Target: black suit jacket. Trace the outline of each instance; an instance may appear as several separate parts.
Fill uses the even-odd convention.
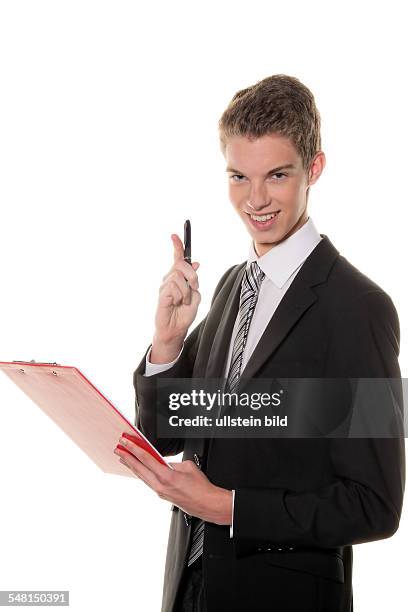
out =
[[[232,609],[236,611],[257,610],[329,610],[348,611],[352,609],[352,545],[389,537],[397,530],[401,514],[405,480],[405,450],[403,438],[269,439],[211,439],[209,444],[200,439],[158,439],[156,433],[156,380],[161,377],[223,377],[234,322],[238,311],[240,287],[246,262],[227,269],[217,285],[208,314],[187,337],[181,357],[173,367],[163,373],[144,377],[146,352],[133,375],[136,398],[136,424],[165,457],[183,452],[183,459],[200,460],[209,479],[218,486],[236,490],[233,537],[229,536],[229,526],[205,523],[203,567],[208,612]],[[280,303],[241,375],[241,379],[281,377],[386,377],[399,378],[399,321],[393,302],[384,291],[341,256],[326,235],[305,261]],[[186,564],[192,527],[185,513],[173,505],[165,569],[162,612],[173,612],[176,594]]]

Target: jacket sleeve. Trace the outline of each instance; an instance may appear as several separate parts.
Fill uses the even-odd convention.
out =
[[[332,480],[327,485],[318,489],[299,492],[283,488],[238,488],[235,493],[234,512],[234,541],[244,543],[249,540],[287,545],[326,547],[344,546],[377,540],[392,536],[399,527],[405,483],[405,441],[403,436],[391,438],[337,438],[329,440]],[[401,378],[398,362],[400,336],[398,316],[390,297],[382,290],[374,290],[358,296],[345,312],[338,312],[329,344],[325,372],[325,377],[364,378]]]
[[[150,344],[133,375],[133,383],[135,391],[135,425],[148,439],[163,456],[176,455],[184,450],[184,438],[158,438],[156,434],[156,422],[157,410],[164,415],[168,414],[168,406],[164,403],[157,405],[157,378],[191,378],[197,353],[208,314],[192,331],[186,338],[179,358],[173,366],[163,371],[149,376],[145,376],[146,357],[150,349]],[[217,285],[211,303],[211,307],[230,273],[235,266],[231,266],[223,275]]]

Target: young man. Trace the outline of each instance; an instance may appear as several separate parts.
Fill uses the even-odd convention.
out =
[[[399,321],[391,297],[342,257],[326,235],[319,234],[307,211],[309,190],[324,170],[325,156],[321,149],[319,114],[312,94],[297,78],[275,74],[237,93],[220,119],[221,149],[226,159],[231,201],[252,239],[247,260],[228,269],[217,284],[208,315],[186,336],[200,303],[196,261],[190,266],[183,258],[183,243],[173,234],[174,261],[160,288],[153,341],[134,373],[137,425],[165,457],[184,451],[182,463],[174,463],[175,471],[161,465],[131,443],[127,443],[134,456],[126,459],[128,467],[161,497],[173,503],[165,572],[162,612],[243,610],[291,612],[352,611],[352,545],[392,536],[399,526],[405,480],[404,439],[347,438],[287,439],[213,438],[209,444],[205,439],[157,438],[156,428],[156,388],[157,378],[227,378],[231,389],[239,379],[287,377],[313,378],[384,377],[399,378]]]

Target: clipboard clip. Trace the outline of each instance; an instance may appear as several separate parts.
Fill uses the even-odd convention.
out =
[[[35,360],[27,361],[13,360],[13,363],[35,363],[41,365],[59,365],[58,363],[54,362],[36,362]]]

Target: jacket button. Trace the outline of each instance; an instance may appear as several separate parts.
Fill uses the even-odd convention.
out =
[[[199,469],[200,467],[200,460],[199,456],[195,453],[194,453],[193,457],[196,464]]]

